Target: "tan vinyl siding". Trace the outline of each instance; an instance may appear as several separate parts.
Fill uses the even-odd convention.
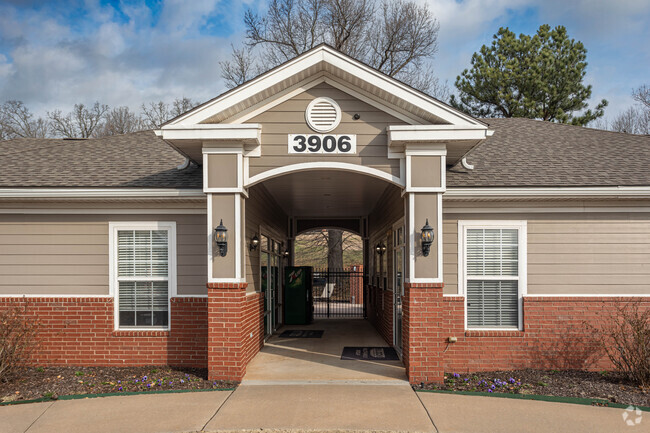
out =
[[[324,162],[328,161],[358,164],[378,169],[399,177],[399,159],[387,159],[387,143],[386,126],[404,124],[404,122],[352,96],[325,83],[322,83],[250,119],[247,123],[262,123],[262,158],[250,158],[250,176],[254,176],[268,170],[290,164],[309,162]],[[338,127],[328,134],[357,134],[357,155],[329,156],[322,154],[311,156],[288,154],[288,134],[316,134],[308,126],[305,119],[305,111],[309,103],[314,99],[325,95],[335,100],[341,108],[342,120]],[[359,120],[353,120],[354,113],[361,115]]]
[[[393,257],[392,233],[393,225],[404,216],[404,200],[401,196],[401,190],[391,185],[386,190],[378,202],[377,206],[368,217],[368,226],[370,242],[369,247],[369,263],[374,264],[375,254],[375,247],[378,243],[382,242],[386,245],[387,249],[382,260],[385,260],[386,265],[385,273],[388,289],[392,290],[393,283],[391,278],[393,265],[392,255]],[[377,271],[372,266],[369,275],[373,276]]]
[[[457,240],[457,222],[459,218],[465,220],[527,220],[528,247],[528,294],[650,294],[650,213],[582,213],[530,214],[445,214],[443,226],[444,246],[444,271],[445,293],[457,293]]]
[[[207,251],[205,241],[206,215],[24,215],[0,214],[0,294],[61,295],[109,295],[109,221],[177,221],[177,283],[179,294],[206,294],[207,270]]]
[[[245,236],[247,245],[255,234],[260,238],[260,229],[264,235],[273,237],[276,241],[283,242],[286,249],[288,221],[288,217],[276,203],[263,185],[259,184],[249,189],[249,197],[246,201],[245,205],[246,211],[246,225]],[[260,287],[259,270],[260,248],[252,251],[246,246],[246,270],[245,274],[248,285],[247,289],[249,292],[258,291]]]

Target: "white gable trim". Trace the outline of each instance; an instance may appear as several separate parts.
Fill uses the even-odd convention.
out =
[[[452,124],[472,126],[479,126],[487,130],[487,125],[469,116],[417,91],[398,81],[338,52],[330,47],[322,45],[295,58],[259,77],[232,90],[210,102],[196,108],[165,125],[160,128],[164,130],[176,125],[189,125],[198,124],[207,119],[256,95],[262,91],[279,84],[285,80],[323,62],[346,71],[361,80],[370,83],[399,98],[412,106],[425,111]]]
[[[341,80],[326,73],[321,73],[316,76],[306,79],[276,94],[272,100],[265,100],[224,121],[224,123],[233,124],[243,123],[310,89],[322,83],[328,84],[384,112],[409,124],[427,124],[425,120],[420,118],[397,107],[391,107],[377,100],[370,94],[360,89],[355,90],[348,86]]]
[[[247,187],[271,178],[295,172],[310,170],[330,170],[351,171],[375,177],[392,183],[401,187],[405,187],[405,181],[401,178],[382,171],[377,169],[360,165],[348,163],[332,162],[312,162],[306,163],[293,164],[269,170],[249,178],[245,185]]]

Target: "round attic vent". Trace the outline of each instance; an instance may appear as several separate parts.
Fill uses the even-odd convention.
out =
[[[309,104],[305,113],[307,124],[315,131],[323,133],[330,132],[338,126],[341,120],[341,112],[337,103],[330,98],[324,97],[320,97],[315,99]]]

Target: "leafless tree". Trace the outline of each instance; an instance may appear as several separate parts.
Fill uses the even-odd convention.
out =
[[[188,98],[176,98],[171,104],[165,103],[164,101],[152,102],[148,104],[142,104],[141,108],[142,112],[142,119],[145,128],[152,129],[158,128],[162,124],[190,110],[199,104]]]
[[[219,61],[222,71],[222,75],[228,88],[233,88],[253,78],[262,72],[259,68],[255,55],[251,47],[236,48],[232,46],[231,60],[223,61]]]
[[[52,112],[48,112],[48,115],[54,135],[69,138],[88,138],[93,137],[103,120],[105,115],[109,108],[107,105],[96,102],[93,106],[87,107],[83,104],[75,104],[73,110],[67,114],[63,114],[60,109]]]
[[[632,92],[632,95],[637,104],[620,113],[611,123],[610,128],[614,131],[635,134],[650,135],[650,87],[645,84]]]
[[[34,118],[34,116],[22,101],[10,100],[0,106],[0,139],[27,138],[44,138],[48,135],[49,129],[49,123],[47,119],[39,118]]]
[[[647,85],[643,85],[634,90],[632,94],[635,101],[643,105],[646,109],[650,109],[650,87]]]
[[[145,129],[144,124],[140,116],[133,112],[126,106],[112,108],[105,115],[104,120],[100,126],[96,130],[94,136],[99,137],[125,134],[139,131]]]
[[[361,264],[363,259],[361,253],[363,250],[363,244],[360,237],[352,232],[335,229],[323,229],[309,232],[302,234],[297,237],[295,246],[297,254],[296,260],[296,264],[319,266],[323,266],[327,265],[330,269],[340,269],[347,265],[356,264]]]
[[[437,53],[439,24],[430,9],[424,4],[410,0],[272,0],[266,15],[261,16],[249,9],[245,14],[244,23],[247,30],[246,43],[249,49],[259,51],[259,58],[242,49],[234,49],[232,59],[221,63],[224,78],[231,88],[251,78],[251,74],[259,68],[259,60],[268,69],[297,56],[321,43],[325,43],[383,72],[434,96],[448,96],[448,89],[431,74],[433,57]]]

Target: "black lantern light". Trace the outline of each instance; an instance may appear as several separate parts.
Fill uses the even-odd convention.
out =
[[[377,254],[382,255],[386,252],[387,248],[383,243],[380,243],[376,245],[375,250]]]
[[[434,239],[434,232],[433,228],[429,225],[427,217],[426,221],[425,226],[422,227],[421,232],[421,239],[422,253],[425,257],[429,255],[430,249]]]
[[[249,249],[252,251],[257,249],[259,245],[260,242],[258,236],[256,235],[254,235],[249,246]]]
[[[215,228],[214,239],[215,237],[215,242],[218,248],[218,252],[221,257],[225,257],[227,253],[227,228],[223,225],[223,221],[220,219],[220,224]]]

